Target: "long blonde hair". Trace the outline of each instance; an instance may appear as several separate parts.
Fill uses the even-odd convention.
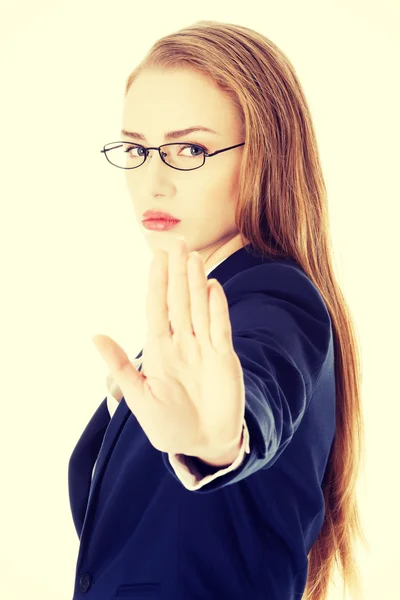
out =
[[[285,54],[269,39],[247,27],[213,21],[201,21],[159,39],[127,79],[125,93],[142,70],[152,68],[189,68],[206,76],[232,99],[239,112],[242,123],[245,143],[239,185],[236,224],[245,245],[249,240],[258,254],[294,258],[320,291],[330,313],[334,335],[336,391],[336,434],[322,485],[325,502],[325,516],[322,528],[308,555],[309,563],[307,585],[303,596],[304,600],[326,600],[335,565],[340,567],[344,588],[350,587],[353,592],[360,592],[360,579],[355,557],[355,543],[357,538],[366,543],[362,529],[356,495],[356,485],[360,472],[364,449],[364,425],[361,407],[361,375],[359,349],[351,314],[334,274],[328,217],[327,194],[322,172],[314,129],[305,96],[295,71]]]

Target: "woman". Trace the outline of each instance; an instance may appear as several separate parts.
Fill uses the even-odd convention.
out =
[[[80,543],[74,598],[87,591],[94,600],[122,597],[173,599],[212,599],[325,600],[336,562],[341,567],[344,583],[355,591],[360,590],[353,549],[357,537],[363,540],[355,492],[362,450],[363,428],[359,356],[352,318],[333,271],[326,193],[312,121],[303,90],[287,57],[268,38],[243,26],[202,21],[159,40],[128,79],[120,140],[106,144],[102,151],[112,165],[123,168],[136,215],[153,253],[147,300],[148,336],[143,350],[131,363],[122,348],[107,336],[99,336],[95,343],[110,367],[109,391],[76,445],[69,464],[69,488],[71,508]],[[147,211],[164,211],[164,220],[145,221]]]

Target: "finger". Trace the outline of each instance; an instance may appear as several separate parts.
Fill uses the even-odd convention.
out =
[[[188,278],[188,247],[184,240],[180,239],[176,239],[172,249],[169,251],[167,305],[172,325],[174,336],[184,337],[188,336],[192,337],[192,324],[189,287]]]
[[[147,335],[147,339],[152,339],[170,336],[170,331],[167,301],[168,275],[168,253],[160,249],[156,249],[153,256],[149,271],[148,287],[146,301]]]
[[[232,329],[229,314],[229,308],[225,293],[219,282],[215,279],[208,280],[210,299],[209,297],[210,309],[210,339],[213,347],[220,352],[231,352],[233,349],[232,334]]]
[[[210,332],[209,299],[207,281],[203,259],[197,252],[190,252],[188,262],[188,274],[190,295],[191,313],[191,318],[194,332],[199,343],[210,344]]]
[[[99,353],[108,366],[110,370],[108,377],[112,376],[114,385],[118,385],[125,399],[136,399],[139,401],[143,394],[144,377],[135,367],[122,347],[108,336],[104,335],[97,335],[91,338]],[[135,408],[129,404],[133,413]]]

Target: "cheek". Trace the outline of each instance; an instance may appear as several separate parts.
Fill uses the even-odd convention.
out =
[[[231,202],[232,196],[236,194],[237,186],[237,177],[225,172],[222,170],[213,177],[212,181],[209,180],[202,185],[197,185],[198,195],[207,199],[207,202],[212,204],[216,202],[226,205]]]
[[[197,182],[194,187],[196,200],[194,202],[194,206],[202,207],[201,210],[202,213],[206,212],[219,218],[223,217],[225,221],[230,221],[235,210],[238,193],[238,177],[229,173],[220,172],[215,174],[211,183],[210,178],[203,183]],[[193,195],[193,187],[191,192]]]

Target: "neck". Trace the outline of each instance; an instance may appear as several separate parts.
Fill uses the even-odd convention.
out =
[[[206,249],[207,254],[205,256],[202,251],[200,254],[202,255],[205,262],[205,270],[208,271],[212,270],[214,266],[244,246],[239,233],[232,238],[231,237],[228,241],[224,241],[215,248],[210,253],[209,249]]]

